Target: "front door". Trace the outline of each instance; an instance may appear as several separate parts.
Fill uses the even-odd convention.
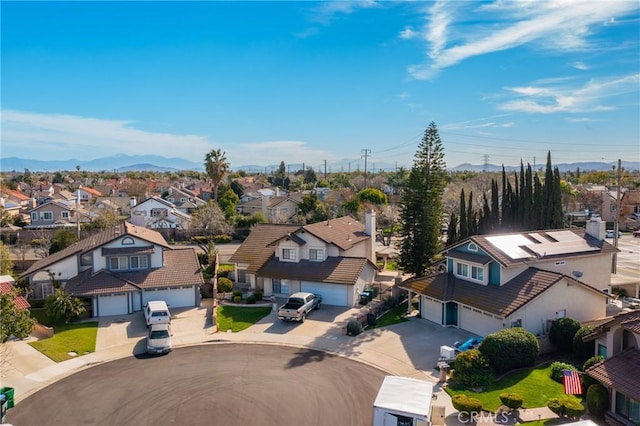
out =
[[[458,327],[458,304],[455,302],[447,302],[445,305],[445,324],[443,325],[449,326],[449,325]]]

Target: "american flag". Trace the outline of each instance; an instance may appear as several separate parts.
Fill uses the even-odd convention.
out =
[[[565,394],[582,394],[582,386],[580,377],[578,371],[563,370],[563,380],[564,390]]]

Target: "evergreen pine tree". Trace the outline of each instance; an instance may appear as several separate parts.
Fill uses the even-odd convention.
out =
[[[467,214],[466,203],[465,197],[464,188],[462,188],[460,196],[459,229],[459,235],[460,239],[468,238],[469,234]]]
[[[469,236],[478,234],[477,225],[476,214],[473,208],[473,193],[471,190],[469,197],[467,208],[467,220],[468,224],[467,227]]]
[[[503,163],[502,168],[502,188],[501,211],[500,220],[503,230],[509,226],[508,215],[508,204],[509,200],[507,192],[507,184],[506,173],[505,168]]]
[[[431,122],[425,131],[424,136],[418,147],[408,182],[401,199],[401,232],[402,240],[399,263],[404,272],[413,274],[417,277],[423,276],[427,268],[431,263],[434,256],[440,252],[442,243],[440,239],[443,216],[442,196],[446,183],[446,168],[442,143],[435,123]]]
[[[499,195],[498,190],[498,184],[496,180],[492,178],[491,187],[491,229],[495,231],[495,230],[499,229],[500,223]]]
[[[554,170],[553,187],[552,196],[552,206],[551,229],[559,229],[563,228],[563,218],[562,199],[561,180],[560,173],[558,167],[555,167]]]
[[[447,240],[446,245],[449,246],[457,242],[458,240],[457,227],[458,229],[458,219],[455,213],[451,212],[447,233]]]
[[[544,225],[544,202],[543,195],[542,184],[536,171],[534,178],[534,189],[533,194],[532,221],[535,225],[534,229],[538,230],[543,229]]]
[[[553,208],[553,170],[552,168],[550,151],[548,151],[547,159],[546,164],[545,177],[543,185],[543,229],[548,229],[552,228]]]

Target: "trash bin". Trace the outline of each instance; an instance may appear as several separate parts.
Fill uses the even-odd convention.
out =
[[[368,288],[363,291],[366,293],[367,293],[369,302],[370,301],[373,300],[374,291],[373,288]]]
[[[0,394],[5,396],[7,404],[7,409],[13,408],[14,406],[14,388],[8,387],[4,387],[0,388]]]
[[[359,304],[361,305],[365,305],[369,302],[369,298],[368,293],[364,292],[361,292],[360,295]]]
[[[367,316],[367,324],[371,326],[375,325],[376,323],[376,315],[372,313],[368,313]]]
[[[0,422],[4,423],[6,414],[7,408],[6,396],[0,394]]]

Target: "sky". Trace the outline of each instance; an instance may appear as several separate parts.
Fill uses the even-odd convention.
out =
[[[208,151],[222,149],[232,168],[243,165],[304,164],[316,168],[326,163],[330,171],[363,169],[366,158],[368,170],[410,167],[426,128],[434,121],[439,131],[448,168],[461,164],[544,164],[550,151],[553,164],[584,161],[640,161],[640,1],[531,0],[463,1],[323,1],[75,2],[0,2],[1,36],[1,158],[17,157],[41,160],[92,159],[120,154],[176,157],[202,163]]]

